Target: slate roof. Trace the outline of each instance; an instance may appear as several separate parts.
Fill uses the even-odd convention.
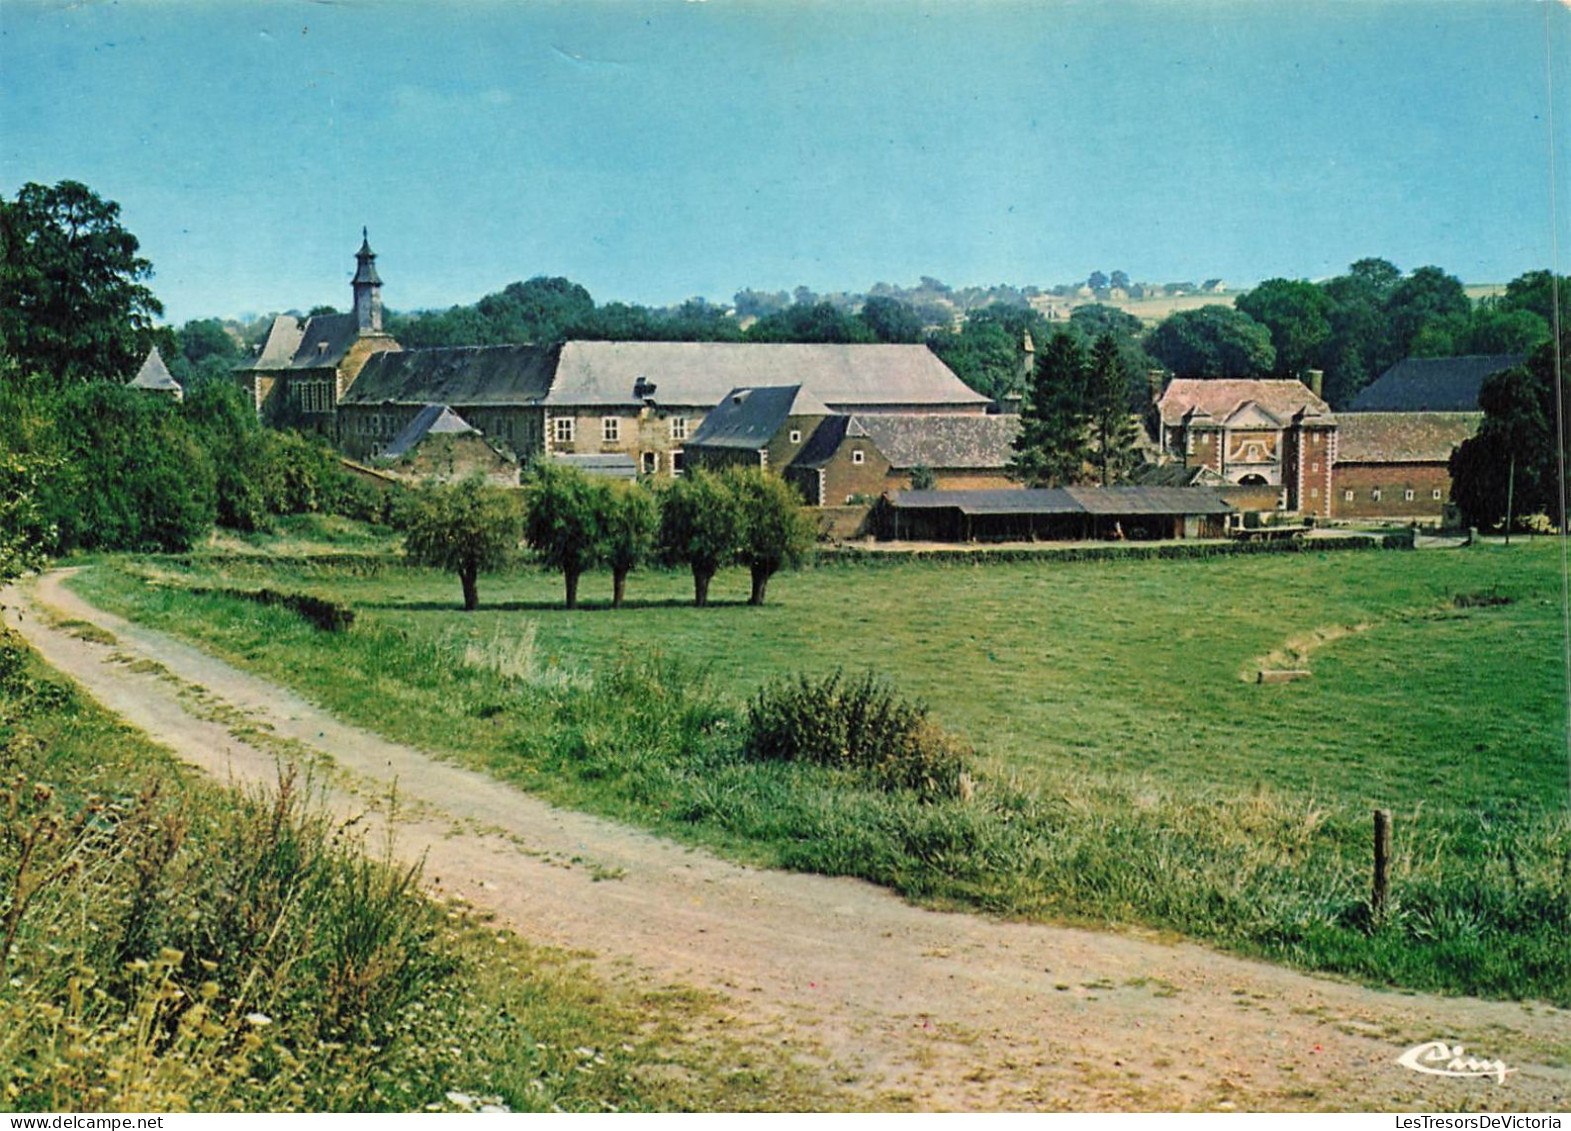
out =
[[[131,387],[163,392],[182,392],[182,387],[169,372],[156,346],[150,351],[136,374],[128,383]]]
[[[927,415],[866,413],[856,418],[869,438],[894,467],[904,469],[922,465],[935,469],[1002,469],[1013,455],[1012,443],[1020,428],[1019,417],[1014,415],[932,414]]]
[[[562,345],[555,382],[545,403],[554,406],[593,405],[637,407],[646,398],[633,392],[642,382],[655,386],[646,396],[658,404],[710,408],[731,389],[800,385],[836,411],[903,405],[926,406],[961,406],[981,411],[989,400],[969,388],[924,345],[858,345],[692,342],[611,342],[574,340]]]
[[[1478,392],[1484,380],[1494,373],[1524,363],[1525,355],[1480,355],[1425,359],[1409,358],[1397,363],[1355,396],[1349,409],[1354,412],[1402,412],[1406,411],[1459,412],[1478,411]]]
[[[1010,488],[962,490],[935,490],[895,492],[891,497],[893,507],[908,509],[955,509],[970,515],[999,514],[1043,515],[1062,514],[1089,514],[1113,516],[1229,514],[1235,509],[1211,488],[1168,488],[1129,486],[1103,487],[1076,487],[1060,488]]]
[[[1449,459],[1452,449],[1475,434],[1484,414],[1476,412],[1373,412],[1344,414],[1339,419],[1336,463],[1341,464],[1446,463]]]
[[[401,458],[430,435],[440,435],[481,434],[445,404],[427,404],[387,446],[382,453],[382,457],[388,459]]]
[[[341,405],[412,404],[438,403],[458,406],[539,404],[550,389],[553,369],[553,351],[544,347],[511,345],[507,346],[455,347],[373,353],[341,400]]]
[[[336,367],[360,336],[358,318],[352,313],[310,316],[302,325],[293,315],[276,316],[259,355],[239,363],[236,368],[244,370],[291,370]]]
[[[1190,411],[1207,414],[1220,424],[1252,402],[1284,423],[1304,409],[1330,419],[1331,413],[1329,405],[1298,380],[1210,379],[1175,378],[1166,387],[1157,405],[1164,424],[1179,425]]]
[[[732,389],[708,412],[699,428],[688,441],[687,447],[712,447],[751,450],[761,449],[774,439],[789,416],[830,416],[830,409],[799,385]]]

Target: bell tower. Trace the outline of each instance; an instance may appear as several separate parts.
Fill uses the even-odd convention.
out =
[[[382,318],[381,281],[375,267],[376,255],[369,246],[367,229],[363,228],[363,243],[357,254],[357,269],[352,282],[354,307],[359,334],[379,334],[383,331]]]

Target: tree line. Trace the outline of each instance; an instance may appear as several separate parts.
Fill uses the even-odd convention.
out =
[[[686,567],[692,572],[695,606],[707,606],[711,580],[722,567],[735,564],[750,570],[750,605],[763,605],[769,580],[780,570],[800,563],[816,539],[817,529],[794,490],[777,475],[756,467],[732,467],[715,474],[698,469],[657,488],[644,480],[610,481],[543,458],[525,472],[522,492],[487,486],[478,479],[420,488],[396,517],[405,534],[405,552],[410,562],[454,573],[460,580],[466,612],[478,607],[478,577],[512,563],[522,543],[543,567],[563,574],[566,608],[577,608],[580,578],[592,569],[606,568],[612,576],[612,608],[623,606],[629,573],[651,563]]]

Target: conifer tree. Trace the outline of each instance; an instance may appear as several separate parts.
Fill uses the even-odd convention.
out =
[[[1136,461],[1136,425],[1129,412],[1129,383],[1116,339],[1110,334],[1104,334],[1095,341],[1086,374],[1086,409],[1089,417],[1090,461],[1096,468],[1101,485],[1105,487],[1127,474]]]
[[[1088,454],[1086,438],[1088,417],[1086,406],[1088,367],[1083,349],[1072,335],[1059,331],[1038,355],[1027,399],[1021,413],[1021,429],[1013,444],[1016,453],[1007,468],[1011,477],[1031,487],[1059,486],[1078,482],[1083,476]]]

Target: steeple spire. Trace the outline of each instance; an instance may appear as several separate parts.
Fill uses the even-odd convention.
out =
[[[357,270],[352,282],[355,312],[360,334],[382,333],[382,305],[380,293],[381,281],[375,266],[376,255],[370,247],[367,228],[362,228],[363,243],[357,254]]]

